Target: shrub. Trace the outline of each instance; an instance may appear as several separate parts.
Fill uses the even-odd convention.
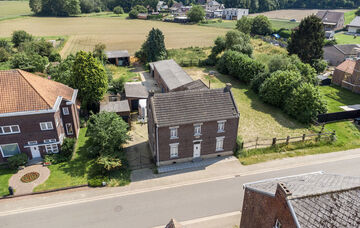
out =
[[[120,94],[122,93],[124,89],[124,85],[126,81],[127,80],[123,77],[121,77],[116,79],[112,81],[111,81],[109,90],[111,93],[117,95],[115,94]]]
[[[61,150],[60,154],[68,158],[69,161],[72,158],[74,150],[75,150],[75,146],[76,140],[75,138],[65,138],[62,145],[61,146]]]
[[[70,159],[68,157],[63,155],[64,154],[58,153],[56,154],[51,154],[45,155],[44,160],[44,162],[53,164],[57,164],[65,162],[66,162]]]
[[[49,61],[52,62],[61,62],[61,57],[59,53],[57,52],[51,52],[51,54],[49,56]]]
[[[315,72],[320,73],[324,72],[328,64],[325,60],[317,59],[319,60],[314,60],[313,65],[312,63],[312,67],[317,71]]]
[[[242,17],[241,18],[241,19],[237,21],[236,25],[236,29],[246,34],[250,34],[252,27],[252,22],[253,22],[252,18],[251,18],[244,16]]]
[[[22,30],[18,30],[20,31],[14,31],[12,34],[12,42],[14,45],[14,47],[18,47],[21,43],[29,41],[32,41],[33,39],[32,35],[31,35],[26,32]]]
[[[120,6],[116,6],[113,10],[114,13],[120,15],[118,14],[123,14],[124,12],[123,8]]]
[[[252,22],[251,33],[255,35],[267,35],[272,33],[272,30],[271,23],[267,17],[263,15],[259,15],[252,19]]]
[[[20,166],[22,166],[26,164],[28,160],[28,156],[24,153],[20,153],[20,154],[15,155],[8,158],[7,161],[8,159],[8,164],[11,169],[16,169]]]
[[[291,31],[287,29],[280,29],[278,32],[278,35],[279,33],[280,37],[285,38],[287,39],[291,37]]]
[[[235,30],[234,30],[226,33],[225,38],[225,48],[228,50],[232,50],[240,52],[249,55],[247,56],[251,56],[253,51],[253,48],[251,44],[250,37],[250,36],[242,32]]]
[[[108,178],[102,176],[99,176],[95,177],[88,179],[88,185],[91,187],[101,187],[103,186],[103,182],[107,182],[108,180]]]
[[[136,19],[139,13],[146,13],[148,12],[146,8],[145,7],[140,5],[135,5],[137,6],[133,7],[129,13],[129,17],[133,19]]]
[[[10,54],[5,48],[1,47],[0,48],[0,62],[5,62],[9,60],[11,56]]]
[[[270,73],[266,72],[264,72],[257,74],[251,81],[251,85],[250,83],[251,88],[254,92],[258,94],[259,92],[259,90],[262,84],[266,79],[270,77]]]
[[[46,69],[45,68],[48,63],[48,59],[47,57],[43,57],[37,54],[29,54],[21,52],[12,56],[11,60],[11,67],[13,68],[17,68],[31,72],[42,72]]]
[[[43,39],[40,40],[23,42],[19,45],[18,50],[21,51],[25,52],[29,54],[33,54],[35,53],[41,56],[44,56],[49,57],[53,51],[54,48],[53,47],[51,43]]]

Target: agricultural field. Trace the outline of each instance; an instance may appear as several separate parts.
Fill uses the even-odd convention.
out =
[[[4,20],[17,18],[25,16],[31,15],[32,13],[29,6],[29,2],[27,1],[0,1],[0,21]]]
[[[0,21],[0,37],[10,37],[12,32],[16,30],[24,30],[36,36],[70,36],[61,52],[61,56],[66,56],[71,53],[74,53],[80,50],[88,51],[93,50],[95,44],[100,43],[106,44],[108,50],[127,49],[132,55],[139,49],[149,31],[153,28],[158,28],[163,31],[167,48],[180,48],[193,46],[204,47],[211,46],[214,40],[217,36],[225,34],[226,30],[219,28],[210,28],[202,26],[192,25],[185,25],[155,21],[133,20],[127,20],[123,18],[111,17],[106,18],[100,17],[82,17],[60,18],[29,17],[12,20]]]

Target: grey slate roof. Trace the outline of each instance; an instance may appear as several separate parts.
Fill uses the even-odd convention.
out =
[[[153,67],[157,70],[160,76],[165,83],[167,87],[168,87],[170,91],[188,83],[193,81],[189,75],[172,59],[168,60],[164,60],[152,63]]]
[[[360,27],[360,16],[356,16],[351,22],[348,26],[356,27]]]
[[[343,12],[339,12],[329,11],[325,10],[327,11],[318,11],[316,15],[318,17],[323,21],[321,22],[330,23],[338,23],[342,16],[344,16],[344,14]]]
[[[150,100],[155,122],[160,127],[181,125],[183,124],[200,123],[209,121],[222,120],[237,118],[239,115],[238,111],[233,99],[231,92],[227,92],[223,89],[213,89],[209,90],[190,90],[177,92],[163,93],[156,93]]]
[[[114,113],[123,112],[130,112],[130,108],[129,104],[127,100],[121,100],[123,101],[118,101],[102,103],[100,105],[100,113],[101,111],[112,112],[116,112]]]
[[[116,50],[112,51],[106,51],[105,53],[108,59],[115,58],[130,57],[130,56],[127,50]]]
[[[243,185],[246,187],[266,194],[275,195],[277,184],[282,182],[293,195],[287,197],[288,202],[292,205],[297,220],[301,227],[360,227],[360,177],[353,177],[329,174],[316,173],[302,175],[271,179]]]
[[[142,83],[143,82],[128,82],[124,84],[125,94],[128,99],[129,98],[148,98],[148,92],[146,88]]]
[[[356,44],[345,44],[341,45],[334,45],[335,48],[345,55],[356,55],[357,53],[356,49],[354,48],[359,48],[360,46],[360,45]]]
[[[198,79],[198,80],[193,81],[186,84],[182,86],[177,88],[176,90],[194,90],[209,89],[202,80]]]

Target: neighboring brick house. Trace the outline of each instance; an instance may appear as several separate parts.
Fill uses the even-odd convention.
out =
[[[191,77],[172,59],[168,60],[164,60],[155,62],[149,64],[150,66],[150,73],[152,77],[156,80],[162,92],[169,92],[173,91],[179,87],[184,85],[193,81]]]
[[[344,26],[345,20],[344,13],[342,12],[337,12],[331,11],[325,10],[327,11],[318,11],[316,15],[322,22],[324,26],[325,31],[336,30],[342,29]]]
[[[349,58],[356,58],[359,51],[358,50],[360,47],[360,45],[356,44],[345,44],[343,45],[339,45],[327,46],[323,48],[324,52],[324,60],[325,60],[332,66],[336,66],[340,64],[344,61]]]
[[[26,153],[30,159],[40,157],[48,153],[55,153],[59,152],[59,145],[62,144],[64,137],[78,137],[80,127],[79,120],[78,107],[76,103],[77,95],[77,91],[60,83],[45,78],[20,70],[8,70],[4,71],[0,71],[0,96],[0,162],[5,162],[7,157],[20,153]]]
[[[166,93],[150,94],[148,105],[148,131],[150,147],[157,165],[159,166],[179,162],[183,162],[212,157],[232,154],[236,144],[239,119],[240,115],[231,92],[231,86],[229,83],[226,88],[218,89],[200,89]]]
[[[307,174],[271,179],[250,183],[244,185],[245,190],[240,227],[252,228],[263,227],[285,228],[316,227],[359,227],[360,221],[360,196],[360,178],[328,174],[318,172]]]
[[[332,79],[332,83],[338,85],[351,91],[360,94],[360,58],[357,60],[352,60],[350,59],[345,61],[338,66],[336,68],[333,75]]]

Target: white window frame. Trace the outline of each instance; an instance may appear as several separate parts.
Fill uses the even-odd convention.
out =
[[[69,115],[70,113],[69,112],[69,108],[68,107],[64,107],[62,108],[63,114],[64,115]]]
[[[278,219],[277,218],[275,224],[273,228],[281,228],[282,226],[282,225]]]
[[[51,130],[55,129],[53,128],[53,124],[50,120],[49,122],[42,122],[40,123],[40,127],[42,131]],[[45,128],[43,128],[43,123],[45,126]],[[50,129],[49,125],[50,123],[51,127]]]
[[[223,137],[216,137],[216,151],[223,151],[224,149],[224,142],[225,136],[221,136]],[[221,142],[221,147],[217,146],[220,145],[217,143]]]
[[[8,125],[6,126],[0,126],[1,131],[0,134],[1,135],[16,134],[21,133],[21,131],[19,125]],[[10,130],[10,132],[6,132],[5,133],[4,128],[9,128]],[[18,128],[18,131],[15,131],[11,128],[16,127]]]
[[[169,127],[170,131],[170,139],[178,139],[179,138],[178,135],[178,130],[179,126],[174,126],[176,127]],[[174,131],[175,133],[173,136]]]
[[[201,132],[202,128],[201,130],[202,123],[197,123],[199,124],[194,124],[194,136],[201,136],[202,134]]]
[[[58,145],[56,144],[46,144],[45,147],[47,153],[58,153],[59,151]],[[45,138],[44,143],[55,143],[56,141],[56,139],[46,139]]]
[[[218,125],[218,130],[217,131],[218,133],[222,133],[225,132],[225,126],[226,120],[221,120],[223,121],[217,121]]]
[[[72,124],[73,123],[66,123],[65,126],[67,134],[68,135],[73,135],[74,134],[74,130]],[[72,129],[72,133],[69,133],[68,126],[69,125],[70,125]]]
[[[28,141],[28,145],[37,145],[38,144],[37,141]]]
[[[178,147],[179,143],[172,143],[174,144],[169,144],[170,150],[170,157],[171,159],[180,157],[178,155]],[[176,153],[172,153],[174,152],[173,149],[176,149]]]
[[[3,151],[2,146],[11,145],[15,145],[16,144],[20,155],[21,152],[18,144],[19,143],[11,143],[7,144],[1,144],[0,147],[0,151],[2,155],[3,158],[6,158],[14,156],[15,155],[5,156]]]

